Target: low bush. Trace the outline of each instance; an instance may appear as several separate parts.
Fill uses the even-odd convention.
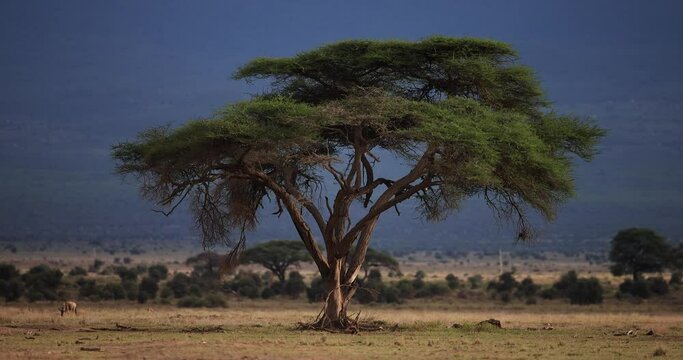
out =
[[[603,289],[597,278],[592,277],[587,279],[581,278],[576,281],[573,286],[568,289],[567,296],[572,304],[586,305],[602,303],[603,299]]]
[[[327,294],[322,278],[318,276],[312,280],[310,286],[306,290],[306,294],[309,302],[318,302],[322,301],[326,298]]]
[[[22,279],[26,287],[26,295],[29,301],[50,300],[58,300],[57,289],[61,283],[63,275],[61,271],[57,269],[52,269],[46,265],[39,265],[30,269],[29,271],[22,275]]]
[[[87,275],[87,271],[83,268],[79,266],[76,266],[69,271],[69,276],[83,276]]]
[[[448,274],[445,278],[449,288],[452,289],[456,289],[460,287],[460,279],[456,276],[452,274]]]
[[[299,272],[291,271],[289,276],[284,285],[284,294],[294,299],[299,298],[301,294],[303,294],[306,290],[306,285],[304,281],[303,276]]]

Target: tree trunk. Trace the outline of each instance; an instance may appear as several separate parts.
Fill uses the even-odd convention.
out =
[[[321,324],[325,327],[338,328],[342,328],[346,326],[346,306],[348,303],[346,294],[349,293],[343,289],[341,284],[342,274],[341,260],[337,260],[331,267],[330,272],[325,280],[325,284],[327,293],[324,317]]]

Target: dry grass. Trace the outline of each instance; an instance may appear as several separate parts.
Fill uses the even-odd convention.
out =
[[[615,312],[611,308],[563,306],[545,312],[541,307],[470,308],[465,310],[455,310],[448,304],[429,304],[411,303],[400,306],[358,307],[362,315],[400,325],[397,330],[355,335],[332,334],[292,330],[297,321],[309,320],[318,313],[318,305],[292,301],[246,301],[232,303],[228,309],[180,309],[168,306],[147,307],[134,304],[83,303],[79,317],[59,317],[55,304],[4,306],[0,308],[0,359],[31,358],[171,358],[272,359],[345,358],[460,358],[646,358],[661,350],[670,358],[683,358],[683,314],[676,312]],[[504,329],[482,328],[472,325],[489,317],[502,320]],[[614,336],[614,332],[623,332],[637,329],[636,335]],[[466,324],[461,330],[448,328],[454,322]],[[540,330],[548,322],[552,323],[554,330]],[[647,336],[644,331],[653,327],[656,336]],[[133,329],[118,329],[116,323]],[[93,348],[101,351],[84,351],[80,348]]]

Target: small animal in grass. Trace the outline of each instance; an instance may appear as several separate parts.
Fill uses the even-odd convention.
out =
[[[62,317],[65,313],[69,313],[72,312],[76,315],[78,315],[77,304],[76,302],[72,301],[65,301],[59,309]]]

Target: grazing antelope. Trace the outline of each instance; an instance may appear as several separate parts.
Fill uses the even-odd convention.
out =
[[[59,309],[62,317],[63,315],[64,317],[64,313],[68,313],[73,311],[75,315],[78,315],[77,308],[77,303],[73,301],[65,301],[61,307]]]

